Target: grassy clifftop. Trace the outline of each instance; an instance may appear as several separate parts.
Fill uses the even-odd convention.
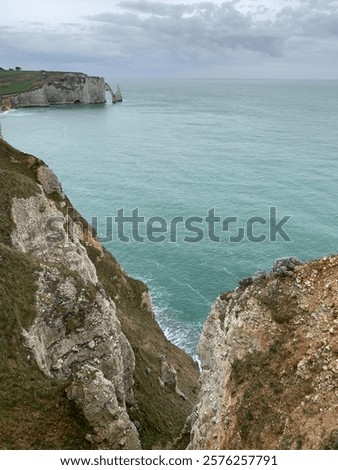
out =
[[[0,96],[4,96],[14,94],[26,92],[39,88],[50,81],[60,78],[68,72],[64,72],[36,71],[12,70],[0,70]]]

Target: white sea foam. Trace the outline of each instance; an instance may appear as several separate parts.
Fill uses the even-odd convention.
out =
[[[33,110],[25,111],[21,109],[9,109],[11,110],[7,110],[2,113],[1,116],[6,115],[8,115],[12,118],[24,118],[33,114],[36,114],[36,111]]]
[[[197,323],[187,322],[184,318],[184,312],[175,310],[170,307],[169,300],[169,295],[167,289],[163,286],[155,286],[153,275],[143,276],[140,279],[149,287],[151,298],[152,298],[153,308],[156,318],[167,339],[177,346],[184,350],[196,360],[198,359],[196,348],[202,327],[202,323]]]

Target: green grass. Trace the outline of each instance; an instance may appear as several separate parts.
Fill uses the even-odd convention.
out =
[[[36,71],[8,71],[2,70],[0,73],[0,96],[24,92],[28,91],[33,88],[41,81],[44,76],[42,72]]]
[[[0,89],[0,95],[6,95],[18,93],[22,93],[28,91],[35,85],[37,81],[35,80],[27,80],[23,81],[17,82],[7,86],[1,86]]]
[[[14,77],[18,77],[16,76],[21,75],[26,73],[28,72],[19,71],[1,70],[0,71],[0,79],[5,78]]]

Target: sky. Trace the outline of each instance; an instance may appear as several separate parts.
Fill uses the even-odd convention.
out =
[[[94,75],[118,78],[220,78],[265,79],[273,78],[290,79],[338,79],[338,0],[234,0],[230,1],[166,0],[0,0],[0,67],[6,68],[20,66],[24,69],[80,71]]]

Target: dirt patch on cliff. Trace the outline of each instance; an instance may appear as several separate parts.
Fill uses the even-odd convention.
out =
[[[229,439],[234,448],[277,448],[282,449],[335,448],[338,443],[329,436],[338,426],[337,417],[337,402],[334,398],[337,392],[338,352],[336,339],[338,311],[337,292],[338,257],[332,257],[310,263],[299,268],[291,275],[273,275],[259,285],[259,290],[251,292],[274,321],[280,325],[276,333],[266,338],[268,349],[250,354],[243,359],[234,360],[229,386],[233,397],[233,411],[236,418],[236,435]]]
[[[338,349],[337,337],[338,329],[338,256],[331,256],[304,265],[291,258],[278,260],[270,274],[251,278],[249,282],[241,283],[234,292],[222,295],[215,304],[203,331],[200,346],[202,364],[204,368],[198,413],[193,424],[192,448],[227,449],[337,449],[338,411],[337,405]],[[209,417],[208,421],[203,420],[203,416]]]

